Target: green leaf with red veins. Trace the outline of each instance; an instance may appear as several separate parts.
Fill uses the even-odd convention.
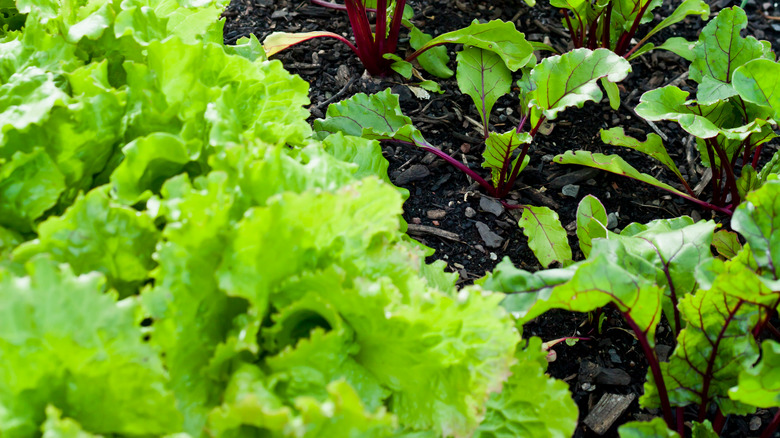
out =
[[[589,256],[592,245],[592,240],[598,238],[605,238],[608,236],[607,225],[607,213],[605,208],[597,198],[591,195],[587,195],[579,203],[576,215],[577,227],[576,233],[579,241],[580,248],[586,258]]]
[[[762,274],[775,280],[780,279],[780,180],[775,179],[767,182],[758,190],[748,194],[745,201],[736,210],[732,218],[732,228],[743,236],[748,243],[753,256],[758,265],[763,270]]]
[[[627,163],[622,157],[615,155],[607,155],[585,151],[568,151],[563,154],[554,157],[554,162],[562,164],[577,164],[602,170],[635,179],[686,198],[690,197],[686,193],[658,180],[650,175],[640,172]]]
[[[760,302],[765,298],[755,292],[754,287],[760,283],[753,272],[741,265],[734,265],[721,273],[715,280],[711,289],[699,291],[682,299],[678,307],[687,326],[679,334],[676,347],[668,363],[660,363],[671,404],[677,406],[697,405],[705,410],[710,402],[716,403],[724,414],[753,412],[753,409],[728,399],[727,391],[736,384],[741,370],[752,365],[758,357],[758,349],[751,331],[755,326],[763,312],[759,306],[735,295],[756,296]],[[658,406],[658,396],[655,386],[649,380],[645,385],[645,393],[640,400],[641,406],[651,408]]]
[[[756,366],[744,369],[740,374],[738,380],[738,385],[729,390],[729,396],[734,400],[753,406],[764,408],[771,408],[780,406],[780,343],[770,340],[765,340],[761,346],[761,360]]]
[[[766,182],[770,175],[775,174],[780,174],[780,149],[774,153],[774,154],[768,163],[764,165],[759,173],[759,180]]]
[[[597,17],[599,12],[606,7],[608,0],[600,0],[596,2],[592,2],[585,0],[551,0],[550,5],[558,9],[566,9],[571,12],[570,20],[562,19],[562,23],[565,28],[569,29],[569,24],[571,24],[571,31],[576,35],[580,35],[580,30],[583,26],[587,29],[590,25]]]
[[[332,133],[338,132],[368,139],[385,140],[393,139],[417,144],[425,142],[420,131],[413,126],[411,119],[402,113],[399,103],[399,99],[389,88],[379,93],[368,95],[361,93],[355,95],[349,99],[330,105],[327,110],[325,119],[318,119],[314,121],[314,129],[319,138],[323,139]]]
[[[716,232],[713,237],[713,243],[712,243],[719,255],[728,259],[733,258],[742,249],[742,245],[739,240],[738,234],[724,229]]]
[[[780,75],[780,63],[774,61],[769,59],[759,59],[750,62],[740,67],[734,72],[733,85],[737,92],[744,100],[772,109],[774,118],[780,118],[780,81],[777,80]]]
[[[630,31],[638,13],[648,3],[650,3],[644,14],[640,19],[640,23],[646,23],[652,20],[653,16],[653,10],[662,4],[662,0],[611,0],[613,6],[610,24],[610,38],[614,45],[620,36]]]
[[[620,438],[678,438],[681,436],[676,432],[668,429],[666,422],[660,417],[656,417],[649,421],[634,421],[626,423],[618,427],[618,433]]]
[[[492,183],[497,188],[508,182],[508,179],[514,168],[519,165],[520,167],[518,174],[523,170],[530,160],[530,156],[526,155],[522,163],[518,163],[520,156],[520,151],[519,147],[525,144],[531,143],[532,139],[529,133],[525,132],[520,133],[514,130],[501,134],[491,132],[486,140],[486,146],[483,155],[484,160],[482,167],[491,169]],[[503,166],[506,166],[503,180],[501,180],[501,173]]]
[[[740,199],[745,199],[745,197],[748,193],[760,188],[763,182],[758,177],[758,175],[751,165],[747,164],[742,169],[739,177],[736,182],[737,187]]]
[[[666,120],[676,121],[685,131],[699,138],[709,138],[717,136],[722,125],[715,122],[724,119],[732,108],[725,102],[719,102],[711,106],[697,105],[692,101],[688,100],[689,93],[674,86],[667,86],[646,92],[641,96],[639,105],[635,108],[636,114],[647,120],[655,121]]]
[[[646,337],[651,347],[654,343],[654,333],[662,314],[661,301],[663,290],[655,283],[657,268],[642,258],[628,251],[624,244],[618,240],[597,239],[593,243],[593,248],[589,259],[580,263],[571,280],[553,288],[551,293],[541,297],[524,316],[522,322],[532,319],[550,309],[557,308],[580,312],[588,312],[613,302],[620,311],[629,315]]]
[[[700,15],[703,20],[709,19],[710,7],[704,0],[685,0],[668,16],[664,19],[642,38],[646,40],[665,28],[670,26],[683,20],[690,15]]]
[[[524,34],[517,30],[513,22],[505,22],[501,20],[494,20],[487,23],[480,23],[475,19],[468,27],[455,31],[443,34],[427,42],[422,48],[444,44],[460,44],[494,52],[500,57],[511,71],[515,71],[529,63],[534,55],[532,46],[526,40]]]
[[[495,53],[477,48],[469,47],[458,53],[457,58],[458,65],[457,74],[457,80],[460,91],[470,96],[481,117],[485,132],[487,132],[491,110],[496,101],[509,92],[512,79],[510,70],[504,64],[499,56]]]
[[[712,424],[709,420],[705,420],[702,422],[692,422],[692,438],[718,438],[720,435],[714,431]]]
[[[598,49],[594,51],[586,49],[576,49],[561,55],[547,58],[531,70],[531,81],[535,84],[536,88],[532,93],[529,105],[537,107],[549,119],[555,119],[560,111],[572,106],[581,107],[588,101],[600,101],[603,95],[598,83],[599,78],[605,78],[611,82],[618,82],[624,79],[631,70],[630,64],[623,58],[606,49]]]
[[[627,147],[647,155],[659,161],[676,175],[682,179],[682,175],[674,162],[669,155],[660,136],[652,133],[647,135],[647,139],[643,142],[630,136],[626,135],[622,127],[616,127],[608,130],[601,129],[600,133],[602,141],[611,145]]]
[[[438,46],[426,51],[417,58],[417,60],[425,71],[439,78],[450,78],[454,73],[447,65],[450,59],[447,53],[447,48],[443,46]],[[410,33],[410,39],[409,43],[412,48],[416,50],[432,39],[431,35],[422,32],[416,26],[412,26]]]
[[[509,258],[505,257],[496,267],[493,271],[475,282],[486,290],[501,292],[507,295],[502,303],[503,307],[519,320],[526,321],[525,317],[527,313],[534,305],[537,300],[547,300],[554,287],[571,279],[578,266],[577,264],[573,264],[566,268],[558,269],[547,269],[530,272],[516,268]]]
[[[657,269],[656,284],[663,289],[664,297],[662,304],[665,313],[673,330],[679,330],[678,323],[684,325],[675,312],[676,303],[685,296],[694,292],[699,285],[693,271],[695,267],[712,259],[710,247],[716,225],[713,221],[700,221],[696,223],[690,218],[686,216],[669,220],[657,220],[643,226],[628,228],[624,231],[631,231],[631,235],[610,236],[610,238],[621,240],[628,251],[654,265]]]
[[[518,222],[524,233],[528,238],[528,245],[542,266],[547,267],[554,262],[558,262],[564,265],[570,264],[572,257],[571,249],[569,245],[566,230],[562,227],[557,213],[547,207],[531,206],[524,206],[522,216]]]
[[[773,56],[765,51],[764,45],[751,36],[744,38],[740,36],[740,32],[747,26],[747,18],[745,13],[741,8],[734,7],[721,10],[715,19],[704,27],[693,50],[695,57],[690,66],[690,78],[701,84],[698,89],[697,98],[702,103],[713,103],[718,100],[729,97],[737,93],[731,88],[732,76],[737,68],[755,59]]]

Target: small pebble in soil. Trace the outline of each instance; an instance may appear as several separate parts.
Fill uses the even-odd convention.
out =
[[[617,355],[617,353],[615,349],[609,349],[608,351],[610,358],[611,361],[616,364],[621,364],[622,362],[621,358]]]
[[[489,257],[490,259],[494,261],[498,259],[498,257],[494,252],[490,252]]]
[[[608,214],[607,221],[607,228],[610,229],[614,229],[618,224],[618,219],[619,215],[615,212],[612,212]]]
[[[755,416],[750,419],[749,424],[749,429],[752,431],[756,431],[761,428],[762,422],[761,417]]]
[[[426,214],[429,219],[436,219],[434,220],[443,219],[446,215],[446,211],[444,210],[439,209],[435,209],[433,210],[428,210]]]
[[[548,163],[553,161],[555,155],[549,154],[542,156],[541,161],[544,163]]]
[[[568,184],[564,186],[563,186],[561,190],[562,194],[565,196],[576,198],[579,192],[581,186],[572,184]]]
[[[480,235],[480,236],[485,243],[487,247],[492,248],[496,248],[500,247],[504,240],[502,237],[490,230],[490,228],[485,223],[477,221],[475,224]]]
[[[416,164],[411,166],[407,169],[401,172],[396,175],[393,182],[397,185],[402,186],[407,184],[411,182],[421,180],[427,177],[430,173],[428,167],[420,164]]]
[[[415,224],[421,224],[422,221],[421,220],[419,217],[413,217],[411,220],[412,223]]]
[[[474,249],[475,249],[483,253],[486,253],[486,251],[484,247],[482,245],[476,244],[475,246],[474,244]]]
[[[500,202],[494,199],[485,197],[484,196],[480,198],[480,208],[485,211],[493,214],[498,217],[504,212],[504,208]]]
[[[467,218],[472,218],[476,215],[476,211],[472,208],[467,206],[464,212],[464,213]]]

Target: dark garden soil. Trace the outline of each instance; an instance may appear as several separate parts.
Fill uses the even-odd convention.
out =
[[[606,173],[551,163],[552,157],[569,149],[619,154],[637,168],[669,183],[669,174],[648,159],[624,149],[609,147],[600,141],[599,129],[621,126],[631,135],[641,138],[657,129],[669,138],[665,142],[678,166],[695,184],[704,171],[697,163],[696,151],[685,134],[673,124],[661,123],[654,129],[631,112],[643,92],[672,83],[692,92],[696,85],[687,79],[688,62],[669,52],[654,51],[632,62],[633,72],[620,84],[622,107],[614,112],[606,102],[586,104],[583,108],[567,110],[551,123],[549,135],[537,135],[532,148],[530,165],[523,172],[510,197],[516,203],[547,206],[556,211],[568,233],[575,260],[582,259],[574,232],[576,209],[580,199],[589,194],[596,196],[617,221],[611,224],[616,232],[630,223],[685,215],[728,223],[727,219],[643,184]],[[390,165],[390,179],[411,192],[404,206],[404,217],[410,225],[409,234],[436,251],[432,258],[446,261],[450,270],[460,274],[460,284],[467,284],[491,271],[502,258],[509,257],[516,266],[533,271],[541,268],[526,244],[527,240],[517,225],[516,210],[505,211],[466,176],[434,156],[406,146],[386,144],[382,149]],[[358,60],[345,45],[330,39],[314,39],[276,55],[289,70],[309,82],[312,120],[323,117],[328,105],[360,92],[373,93],[391,87],[400,97],[403,109],[430,142],[481,173],[483,142],[475,120],[480,120],[469,97],[461,94],[454,79],[438,81],[445,93],[432,95],[428,100],[416,98],[399,77],[367,78]],[[597,436],[582,421],[605,393],[641,396],[647,367],[640,348],[617,314],[607,309],[603,333],[573,346],[557,345],[558,359],[549,366],[550,375],[568,382],[580,409],[580,423],[575,436]],[[409,0],[415,11],[414,23],[425,32],[436,35],[467,26],[474,19],[511,21],[532,41],[545,41],[565,52],[569,36],[561,25],[559,12],[543,0],[532,9],[520,0]],[[312,5],[306,0],[233,0],[224,13],[226,44],[254,33],[261,41],[273,31],[299,32],[327,30],[352,38],[346,14]],[[565,336],[586,335],[592,330],[585,315],[562,312],[550,312],[525,327],[525,334],[541,336],[545,341]],[[780,49],[780,5],[762,0],[751,0],[747,6],[749,35],[772,42],[776,52]],[[758,436],[773,414],[767,410],[748,417],[729,418],[721,436],[734,437]],[[516,93],[499,100],[493,111],[492,126],[501,133],[519,123]],[[697,18],[691,18],[664,31],[658,39],[679,35],[694,41],[704,23]],[[639,409],[636,400],[603,436],[617,436],[616,426],[634,419],[649,419],[654,414]],[[722,0],[710,2],[713,12],[740,3]],[[665,1],[655,20],[674,10],[669,0]],[[767,158],[779,147],[777,139],[763,150]],[[672,346],[674,339],[661,333],[657,343]],[[695,417],[693,410],[685,419]]]

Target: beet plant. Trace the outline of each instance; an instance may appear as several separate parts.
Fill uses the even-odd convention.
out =
[[[780,113],[780,68],[768,42],[739,36],[747,23],[746,15],[740,8],[723,9],[716,18],[704,28],[692,50],[693,59],[688,76],[699,84],[695,100],[689,99],[689,93],[675,86],[668,86],[646,92],[641,98],[635,113],[649,121],[674,121],[687,133],[695,138],[702,164],[707,167],[711,185],[709,197],[702,196],[703,185],[699,191],[689,183],[671,158],[660,137],[650,133],[644,142],[626,135],[621,127],[601,131],[602,140],[608,144],[627,147],[652,157],[673,173],[680,185],[675,187],[637,170],[617,155],[607,155],[583,151],[569,152],[555,157],[555,161],[562,164],[579,164],[627,176],[673,193],[708,209],[730,215],[748,192],[761,186],[770,174],[780,172],[780,153],[776,153],[768,163],[761,165],[760,156],[764,145],[777,136],[775,131]]]
[[[413,75],[412,61],[417,60],[422,68],[433,75],[442,78],[452,77],[453,73],[447,66],[448,58],[444,44],[464,44],[492,51],[498,54],[509,64],[518,67],[526,64],[530,55],[525,50],[526,42],[523,34],[517,31],[513,23],[496,20],[486,23],[473,22],[466,28],[446,33],[434,38],[416,28],[409,20],[411,14],[404,12],[406,0],[346,0],[344,6],[320,0],[311,0],[315,4],[333,9],[347,11],[355,42],[354,44],[342,36],[332,32],[323,31],[300,33],[274,32],[265,39],[263,45],[267,55],[271,56],[293,45],[315,38],[325,37],[336,39],[346,44],[358,57],[368,73],[374,76],[384,76],[397,71],[408,79]],[[402,24],[410,29],[410,45],[416,50],[404,59],[396,54]],[[425,86],[432,89],[438,88],[435,84],[423,82]],[[375,23],[372,30],[370,12],[375,15]]]
[[[606,48],[628,59],[633,59],[655,48],[654,44],[648,42],[650,38],[666,28],[681,21],[691,15],[699,15],[705,20],[709,17],[710,7],[704,0],[685,0],[670,14],[648,32],[637,42],[635,38],[641,25],[651,21],[657,8],[662,4],[656,0],[600,0],[595,2],[586,0],[551,0],[549,4],[560,9],[563,16],[563,25],[569,32],[573,48]],[[684,51],[688,41],[678,37],[669,39],[657,47],[678,52]]]
[[[774,175],[759,189],[747,195],[746,201],[735,210],[731,224],[747,243],[734,245],[735,254],[730,258],[713,256],[711,245],[716,245],[720,254],[724,240],[737,241],[733,233],[717,230],[713,221],[695,222],[688,217],[654,221],[645,225],[631,224],[618,234],[606,230],[606,212],[596,198],[583,198],[577,213],[578,235],[585,236],[580,245],[587,259],[565,268],[530,273],[514,268],[507,259],[489,276],[478,282],[485,288],[509,293],[504,305],[522,324],[554,308],[586,313],[607,305],[616,309],[633,332],[647,360],[649,369],[640,403],[643,408],[659,408],[666,427],[659,423],[629,423],[621,427],[621,435],[650,428],[670,429],[685,437],[686,423],[692,422],[694,432],[706,430],[716,434],[721,432],[727,415],[753,413],[756,407],[775,407],[779,405],[780,385],[776,379],[778,340],[764,342],[764,358],[757,364],[760,354],[757,340],[766,334],[777,333],[770,321],[780,301],[780,181]],[[666,316],[677,343],[667,361],[662,362],[656,351],[656,335],[662,314]],[[780,421],[778,415],[762,436],[770,437]]]
[[[329,107],[325,118],[314,121],[314,128],[321,137],[337,132],[385,141],[393,141],[419,147],[440,157],[478,182],[488,195],[500,199],[508,209],[523,209],[520,225],[529,240],[529,245],[542,265],[546,267],[555,261],[566,264],[571,261],[572,256],[565,232],[559,221],[557,213],[546,207],[510,204],[504,200],[512,189],[520,173],[530,160],[528,153],[534,139],[545,121],[555,119],[561,111],[573,106],[582,107],[586,101],[600,101],[603,95],[597,81],[611,85],[623,79],[631,69],[626,60],[605,49],[590,50],[580,49],[546,59],[531,68],[526,68],[523,77],[519,82],[522,121],[510,131],[501,133],[491,130],[489,124],[491,110],[498,99],[509,93],[512,82],[511,72],[515,69],[495,53],[476,47],[466,47],[458,56],[458,84],[461,91],[471,97],[481,118],[485,147],[482,167],[489,169],[490,177],[484,178],[477,172],[428,142],[421,133],[401,111],[398,98],[388,90],[371,96],[360,94]]]

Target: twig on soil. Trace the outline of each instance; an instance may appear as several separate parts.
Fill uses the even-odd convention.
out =
[[[645,204],[638,202],[632,200],[631,202],[636,205],[643,207],[659,209],[664,211],[673,217],[675,216],[679,216],[679,214],[675,214],[664,207],[650,204]]]
[[[472,124],[477,131],[481,133],[484,132],[484,128],[482,124],[474,119],[468,116],[464,115],[464,117],[468,122]]]
[[[767,14],[762,11],[761,14],[763,17],[769,20],[780,21],[780,16],[772,16]]]
[[[689,71],[685,71],[673,79],[668,83],[664,86],[678,86],[679,84],[687,79],[689,74]]]
[[[320,111],[324,107],[335,101],[339,99],[346,94],[349,89],[360,77],[356,75],[349,80],[347,84],[346,84],[335,94],[328,99],[318,104],[314,108]]]
[[[643,121],[649,126],[662,138],[664,142],[668,141],[668,136],[664,132],[660,130],[657,125],[650,121],[638,116],[635,112],[634,109],[629,106],[626,101],[622,101],[620,105],[629,110],[634,116]]]
[[[483,141],[479,139],[462,134],[458,132],[451,132],[452,136],[459,140],[467,142],[471,144],[479,144],[483,143]]]
[[[408,224],[407,230],[408,234],[421,235],[432,235],[454,241],[462,243],[458,234],[430,226],[414,224]]]

